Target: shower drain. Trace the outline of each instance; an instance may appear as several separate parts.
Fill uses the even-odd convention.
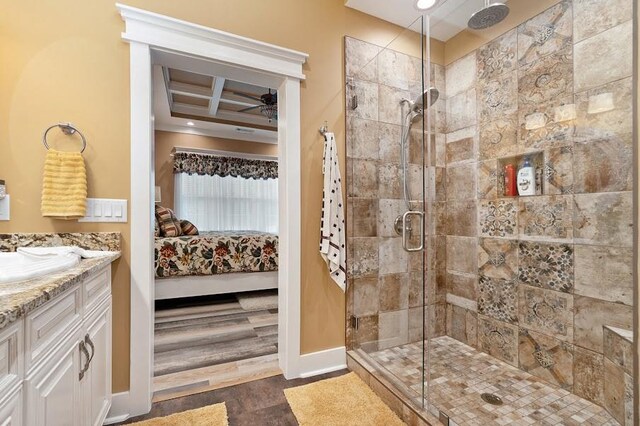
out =
[[[489,393],[481,393],[481,398],[486,402],[493,405],[502,405],[503,403],[502,399],[496,395]]]

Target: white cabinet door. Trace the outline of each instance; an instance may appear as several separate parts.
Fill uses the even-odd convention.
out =
[[[87,324],[87,332],[85,338],[85,343],[92,355],[88,368],[82,381],[82,388],[85,425],[102,425],[105,419],[111,404],[111,298],[109,297],[100,306],[95,313],[91,315]]]
[[[30,377],[25,380],[26,404],[26,424],[30,426],[82,426],[79,373],[86,360],[84,355],[80,356],[79,340],[79,333],[76,332],[37,369]]]
[[[20,387],[0,405],[0,426],[23,426],[22,415],[22,389]]]

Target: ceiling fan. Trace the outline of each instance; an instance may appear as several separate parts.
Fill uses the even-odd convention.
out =
[[[261,102],[261,104],[242,109],[237,112],[245,112],[253,110],[259,108],[261,113],[268,118],[270,123],[273,120],[277,120],[277,93],[271,93],[271,89],[268,89],[268,93],[264,94],[259,97],[252,96],[241,92],[231,92],[236,95],[251,99],[256,101]]]

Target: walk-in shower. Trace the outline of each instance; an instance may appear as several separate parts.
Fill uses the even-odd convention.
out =
[[[632,0],[592,2],[572,0],[534,2],[514,0],[484,9],[469,19],[483,4],[482,0],[464,1],[468,12],[439,16],[430,29],[427,17],[383,47],[348,37],[344,40],[348,101],[356,94],[360,102],[346,104],[348,273],[347,330],[348,363],[409,424],[419,424],[412,415],[418,415],[432,424],[552,424],[635,425],[633,398],[637,375],[632,364],[634,323],[633,236],[633,101],[634,97]],[[537,192],[519,195],[504,183],[512,173],[526,166],[534,169]],[[456,19],[457,28],[493,28],[431,40],[429,32],[446,19]],[[438,1],[428,13],[437,14],[452,4]]]

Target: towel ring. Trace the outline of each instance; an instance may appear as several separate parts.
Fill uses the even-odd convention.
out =
[[[79,153],[83,153],[86,148],[87,144],[85,136],[74,126],[70,123],[58,123],[47,128],[44,133],[43,138],[43,143],[47,150],[51,149],[50,148],[47,142],[47,135],[50,130],[56,127],[60,128],[61,131],[66,135],[72,135],[77,132],[80,136],[82,140],[83,145],[82,149]]]

